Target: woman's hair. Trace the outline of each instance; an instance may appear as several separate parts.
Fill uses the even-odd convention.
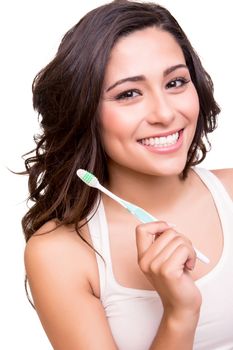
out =
[[[204,69],[198,57],[182,29],[169,11],[158,5],[151,3],[143,3],[125,0],[117,0],[93,10],[86,15],[72,28],[67,32],[62,40],[55,58],[43,69],[36,76],[33,83],[33,106],[40,116],[41,134],[35,137],[36,149],[26,154],[27,158],[25,162],[26,169],[24,173],[29,175],[29,199],[33,204],[22,220],[26,241],[46,222],[54,218],[61,224],[74,224],[77,232],[79,232],[79,225],[90,213],[97,199],[98,194],[96,190],[85,185],[76,175],[77,168],[82,168],[92,172],[103,183],[108,180],[107,158],[102,147],[98,109],[101,98],[106,67],[113,47],[119,39],[137,30],[153,26],[170,33],[175,39],[181,48],[199,97],[200,111],[195,135],[188,153],[187,162],[182,175],[184,179],[190,167],[201,162],[205,158],[207,150],[206,146],[207,134],[216,128],[216,117],[220,110],[213,97],[213,84],[211,79]]]

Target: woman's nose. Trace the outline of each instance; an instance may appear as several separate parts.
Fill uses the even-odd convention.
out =
[[[175,111],[173,106],[170,101],[168,96],[167,96],[161,92],[162,93],[158,93],[154,94],[150,97],[149,108],[147,118],[147,122],[151,124],[155,124],[155,123],[167,125],[171,124],[175,117]]]

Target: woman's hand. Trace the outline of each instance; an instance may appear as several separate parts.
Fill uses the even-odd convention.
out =
[[[196,255],[192,245],[188,238],[181,234],[176,232],[171,226],[164,222],[152,222],[154,223],[142,224],[136,228],[136,238],[138,254],[138,263],[142,271],[146,276],[159,294],[163,303],[164,309],[164,313],[168,315],[172,315],[179,318],[189,314],[198,315],[201,303],[201,295],[190,274],[190,270],[194,268],[196,259]]]

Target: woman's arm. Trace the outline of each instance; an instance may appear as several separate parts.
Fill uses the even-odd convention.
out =
[[[64,232],[65,228],[60,228],[51,233],[39,236],[33,236],[27,244],[25,252],[25,262],[26,270],[36,310],[46,333],[52,345],[55,350],[101,350],[105,349],[112,350],[118,349],[115,344],[100,301],[94,294],[90,282],[93,272],[98,274],[98,271],[94,271],[95,267],[93,255],[90,251],[90,249],[75,233],[69,232]]]
[[[101,350],[105,349],[112,350],[117,349],[101,303],[93,288],[93,281],[98,279],[98,271],[94,252],[73,232],[61,227],[48,234],[33,236],[27,244],[25,252],[25,266],[35,306],[45,331],[52,345],[55,350]],[[180,264],[180,260],[185,260],[190,267],[194,264],[195,257],[191,247],[180,246],[180,250],[173,249],[175,244],[171,244],[174,255],[170,249],[163,251],[161,262],[159,251],[165,242],[157,237],[156,250],[151,249],[152,236],[150,232],[162,231],[159,223],[140,225],[137,231],[137,241],[139,256],[139,265],[153,284],[160,295],[164,305],[164,314],[160,326],[150,350],[184,350],[192,349],[193,340],[199,313],[199,294],[188,273],[184,273],[184,265]],[[169,230],[160,236],[170,240],[173,233]],[[161,263],[164,259],[165,253],[167,264]],[[43,231],[50,230],[50,226],[41,230]],[[170,262],[168,256],[172,255]],[[175,245],[181,245],[177,241]],[[158,255],[156,260],[154,253]]]
[[[156,336],[151,346],[150,350],[164,350],[162,349],[171,350],[193,350],[193,344],[197,322],[199,317],[199,313],[193,313],[192,312],[177,316],[168,313],[168,314],[164,313],[161,323]]]
[[[196,258],[194,250],[190,241],[163,222],[156,222],[137,226],[136,238],[138,253],[138,262],[142,271],[149,280],[159,294],[163,303],[164,311],[163,317],[160,326],[152,344],[150,350],[191,350],[193,347],[194,336],[198,320],[201,303],[201,294],[193,281],[189,271],[194,268]]]

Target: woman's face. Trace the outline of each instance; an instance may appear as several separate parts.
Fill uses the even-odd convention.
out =
[[[162,176],[180,174],[185,167],[188,151],[194,136],[199,112],[199,102],[196,90],[191,80],[182,50],[175,40],[172,35],[155,27],[150,27],[133,33],[120,39],[113,48],[105,76],[103,96],[100,105],[100,112],[103,144],[108,158],[109,171],[120,170],[131,170],[145,174]]]

